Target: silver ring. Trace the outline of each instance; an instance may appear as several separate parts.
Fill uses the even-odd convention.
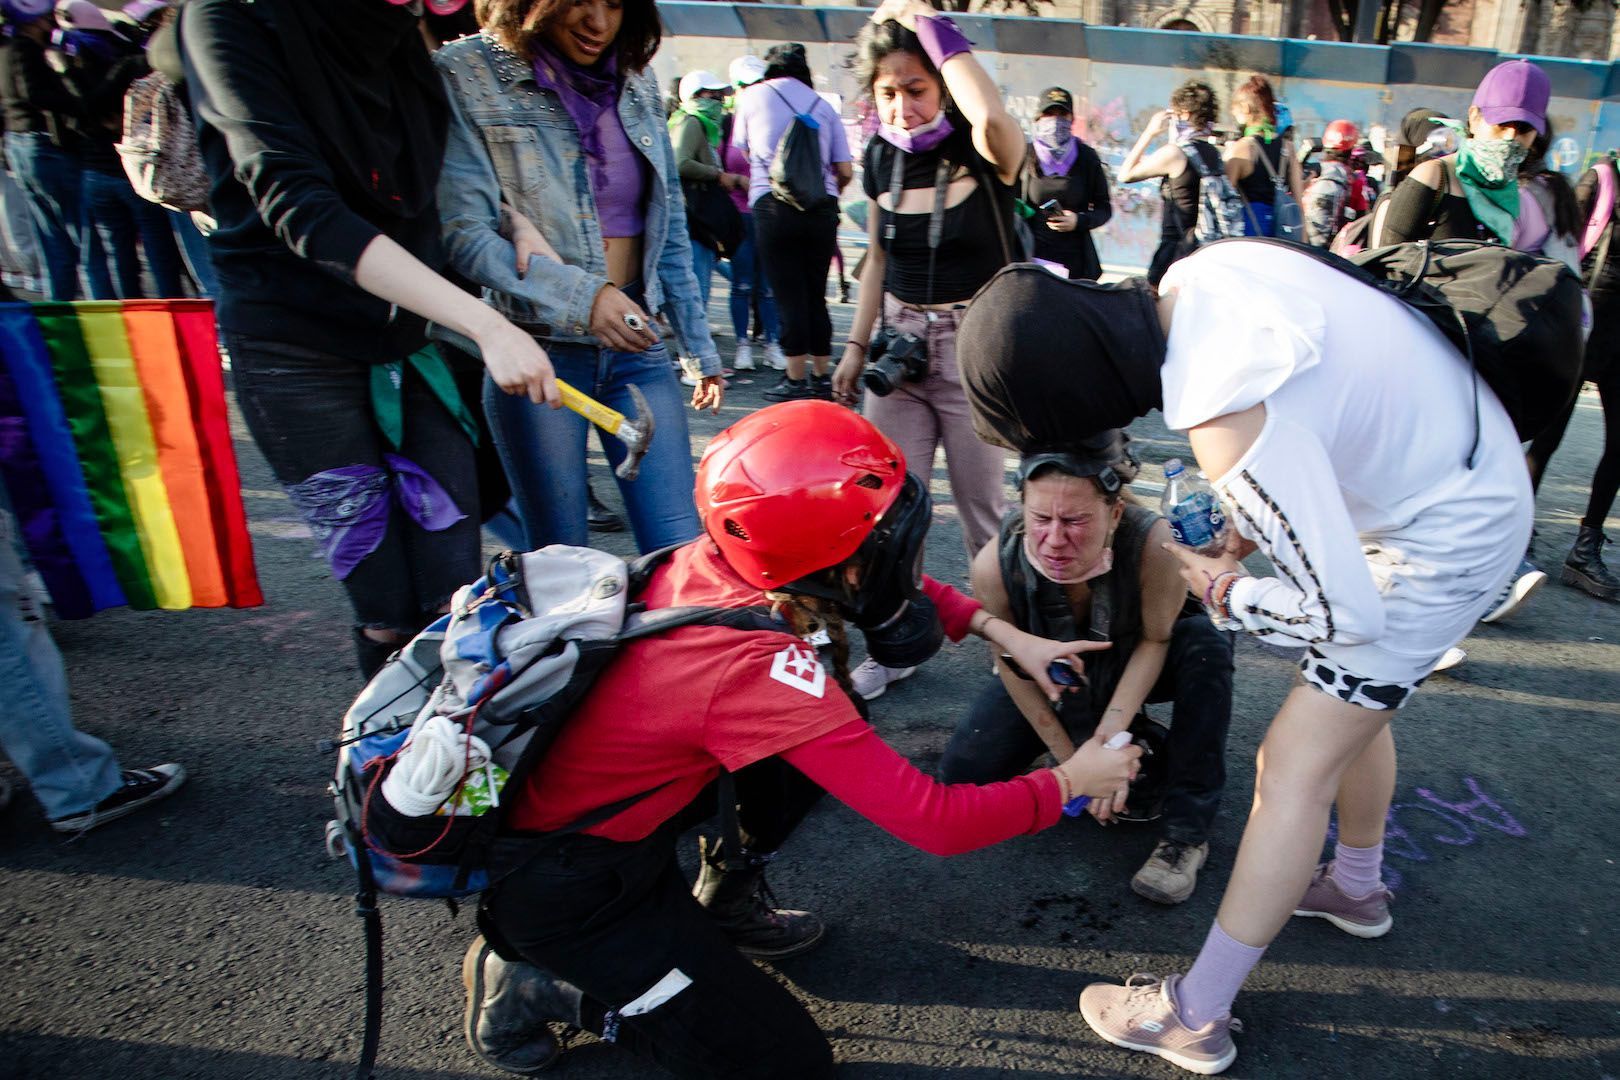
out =
[[[632,312],[623,315],[622,320],[627,327],[632,331],[638,333],[644,333],[647,328],[645,321],[637,314]]]

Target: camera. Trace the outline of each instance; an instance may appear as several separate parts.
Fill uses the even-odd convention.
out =
[[[863,384],[876,396],[886,396],[892,393],[901,381],[921,382],[926,376],[928,369],[927,344],[922,338],[891,326],[882,328],[873,338],[868,350],[868,365],[863,374]]]

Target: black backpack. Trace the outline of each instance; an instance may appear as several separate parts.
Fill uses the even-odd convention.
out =
[[[834,196],[827,194],[819,131],[821,125],[811,114],[798,112],[776,86],[770,86],[794,114],[793,119],[780,137],[769,172],[773,197],[802,212],[818,210],[834,201]]]
[[[1492,243],[1468,240],[1418,241],[1372,249],[1346,259],[1322,250],[1289,244],[1289,250],[1304,252],[1350,277],[1395,296],[1429,319],[1467,358],[1504,405],[1521,440],[1532,440],[1561,415],[1578,390],[1584,352],[1582,282],[1565,264]]]

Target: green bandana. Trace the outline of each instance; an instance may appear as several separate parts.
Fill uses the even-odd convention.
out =
[[[1528,154],[1526,148],[1516,140],[1480,140],[1468,137],[1461,124],[1448,124],[1464,134],[1455,158],[1455,167],[1470,209],[1479,221],[1504,244],[1510,244],[1515,223],[1520,211],[1520,194],[1517,179],[1519,166]]]
[[[718,150],[722,135],[720,122],[724,114],[724,101],[700,98],[681,103],[677,114],[671,117],[671,129],[683,114],[697,118],[703,126],[710,146]]]
[[[370,373],[370,388],[373,414],[383,435],[397,452],[401,448],[404,434],[403,403],[403,385],[404,369],[407,364],[419,374],[428,388],[453,417],[475,447],[479,444],[478,424],[463,400],[448,365],[432,345],[423,348],[403,361],[372,365]]]
[[[1277,136],[1277,132],[1274,126],[1268,123],[1246,125],[1243,132],[1244,137],[1258,136],[1268,143],[1275,140]]]

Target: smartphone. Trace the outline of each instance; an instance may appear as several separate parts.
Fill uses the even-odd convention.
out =
[[[1060,659],[1053,662],[1048,666],[1047,675],[1053,683],[1066,688],[1079,688],[1087,685],[1087,679],[1083,672],[1078,670],[1067,660]],[[1009,654],[1003,653],[1000,660],[1016,677],[1029,681],[1034,681],[1013,659]]]
[[[1053,198],[1048,200],[1040,205],[1038,209],[1048,215],[1053,215],[1061,212],[1061,207],[1057,199]]]

